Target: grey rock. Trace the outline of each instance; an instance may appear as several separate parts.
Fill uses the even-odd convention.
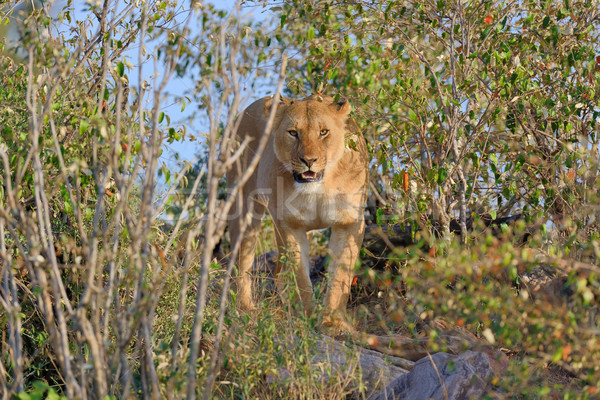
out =
[[[360,374],[362,384],[367,395],[373,394],[378,388],[389,385],[399,377],[409,372],[404,367],[412,365],[410,361],[387,355],[375,351],[354,346],[349,346],[344,343],[321,334],[310,347],[310,362],[315,378],[324,385],[332,379],[347,384],[346,389],[352,388],[356,379]],[[294,371],[286,368],[280,368],[276,374],[267,375],[267,384],[289,381],[294,375]],[[294,352],[301,343],[297,338],[282,338],[278,343],[285,351]]]
[[[479,399],[489,391],[489,383],[494,374],[489,356],[483,352],[468,351],[458,356],[445,353],[437,353],[416,362],[412,371],[399,377],[385,388],[370,398],[370,400],[398,400],[403,399],[414,400],[441,399],[439,400]]]

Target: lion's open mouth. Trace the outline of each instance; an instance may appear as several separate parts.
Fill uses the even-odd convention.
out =
[[[302,173],[294,172],[293,175],[296,182],[302,183],[313,182],[317,182],[321,180],[323,174],[319,172],[310,171],[310,170]]]

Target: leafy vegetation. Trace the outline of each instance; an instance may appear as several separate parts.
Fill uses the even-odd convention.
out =
[[[268,279],[260,279],[261,306],[254,316],[235,311],[234,270],[224,219],[231,194],[223,191],[223,174],[237,113],[260,88],[284,84],[287,95],[302,97],[315,92],[351,98],[357,123],[362,127],[372,154],[371,190],[366,216],[372,224],[411,232],[411,245],[388,250],[378,268],[359,267],[348,312],[355,335],[342,338],[351,344],[361,335],[398,335],[430,339],[432,353],[446,348],[441,336],[450,329],[458,329],[507,354],[507,372],[492,383],[491,398],[593,398],[600,389],[598,222],[600,101],[600,10],[594,1],[338,1],[244,2],[240,11],[265,8],[264,21],[250,21],[237,11],[225,12],[201,1],[182,5],[175,1],[104,1],[53,8],[44,3],[13,1],[0,10],[0,24],[18,24],[18,45],[4,38],[0,50],[0,338],[0,383],[4,398],[180,398],[366,398],[370,392],[358,363],[341,373],[330,361],[314,362],[313,353],[322,332],[320,309],[310,319],[298,315],[294,291],[288,297],[273,295]],[[200,142],[200,162],[170,169],[163,157],[166,146],[193,138]],[[194,89],[168,97],[169,82],[176,77],[195,81]],[[184,117],[164,111],[168,102],[180,102],[191,123],[177,124]],[[325,233],[315,233],[310,244],[324,254]],[[267,220],[262,250],[272,249]],[[536,288],[532,284],[541,273],[545,280]],[[488,226],[511,216],[514,222]]]

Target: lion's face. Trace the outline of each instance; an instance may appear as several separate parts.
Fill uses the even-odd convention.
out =
[[[320,98],[314,96],[305,100],[289,103],[283,102],[278,109],[278,121],[277,128],[273,131],[275,152],[278,159],[293,176],[298,186],[308,183],[320,183],[323,177],[327,173],[328,167],[335,165],[341,158],[345,150],[344,141],[346,119],[351,108],[347,101],[335,102],[329,97]]]

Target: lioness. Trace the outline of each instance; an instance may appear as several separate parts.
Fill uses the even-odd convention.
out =
[[[309,276],[309,248],[307,231],[331,227],[329,246],[331,257],[328,287],[325,302],[326,311],[330,314],[345,309],[353,277],[353,270],[364,235],[364,213],[368,184],[368,157],[366,144],[354,121],[348,117],[351,107],[345,99],[336,103],[332,97],[312,96],[302,100],[281,99],[277,107],[273,129],[257,167],[239,195],[231,212],[229,224],[232,244],[238,240],[243,217],[247,218],[248,226],[241,239],[238,266],[239,270],[237,304],[239,308],[249,310],[254,308],[251,287],[251,270],[262,215],[267,208],[274,222],[277,242],[280,254],[286,252],[294,258],[295,276],[305,312],[309,315],[312,309],[312,288]],[[241,143],[247,136],[252,140],[239,161],[227,175],[228,187],[232,187],[247,168],[263,136],[274,97],[265,97],[253,103],[243,112],[236,137]],[[276,270],[276,276],[283,266],[279,263]],[[280,292],[283,287],[276,277]]]

